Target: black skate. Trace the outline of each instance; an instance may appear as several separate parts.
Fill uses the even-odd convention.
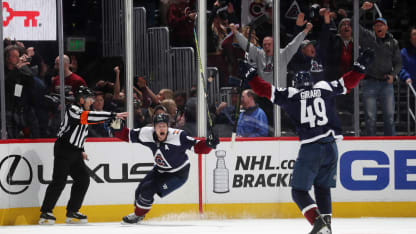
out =
[[[330,228],[325,221],[321,215],[318,215],[315,220],[314,223],[313,228],[309,234],[332,234],[332,232]]]
[[[144,218],[144,216],[137,216],[134,212],[128,215],[123,217],[122,222],[122,224],[137,224],[141,222]]]
[[[77,212],[67,212],[65,223],[70,224],[86,224],[88,222],[87,217],[88,216],[81,214],[83,213]]]
[[[52,213],[48,212],[42,212],[40,216],[40,219],[38,223],[41,225],[51,225],[55,223],[56,219]]]
[[[324,215],[323,218],[327,225],[330,231],[332,232],[331,223],[331,215]]]

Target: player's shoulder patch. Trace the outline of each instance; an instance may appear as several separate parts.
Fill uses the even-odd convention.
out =
[[[180,135],[180,134],[183,130],[171,128],[169,130],[170,134],[175,135]]]
[[[320,81],[313,85],[313,88],[322,89],[330,91],[334,91],[333,90],[329,83],[325,81]]]
[[[140,129],[139,138],[141,142],[154,142],[153,136],[154,130],[154,128],[152,127],[144,127]]]
[[[180,136],[183,131],[183,130],[173,128],[169,128],[168,133],[167,139],[166,139],[165,143],[170,144],[176,145],[180,145]]]
[[[293,87],[290,87],[286,90],[288,90],[288,98],[292,98],[293,96],[300,92],[300,90]]]

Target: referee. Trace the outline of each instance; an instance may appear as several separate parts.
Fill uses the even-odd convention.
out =
[[[127,116],[127,112],[119,113],[100,111],[90,111],[90,107],[94,101],[94,93],[88,88],[81,85],[75,93],[75,104],[71,104],[67,105],[64,119],[60,126],[57,139],[54,145],[54,161],[52,181],[47,188],[41,210],[39,224],[54,224],[56,220],[52,212],[66,184],[68,175],[72,176],[73,182],[71,189],[70,198],[67,205],[66,223],[87,223],[87,216],[78,212],[81,206],[90,183],[90,178],[84,160],[88,159],[84,149],[84,143],[88,133],[88,125],[100,123],[116,118],[125,119]]]

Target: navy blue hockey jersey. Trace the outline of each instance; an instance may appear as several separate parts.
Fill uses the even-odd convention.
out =
[[[342,139],[340,123],[336,113],[334,98],[337,95],[345,94],[347,90],[342,79],[341,79],[330,82],[320,81],[312,86],[304,89],[288,88],[274,88],[274,92],[272,92],[271,101],[280,106],[290,115],[291,119],[295,124],[298,132],[301,144],[313,142],[330,135],[337,139]]]
[[[153,127],[142,127],[144,128],[130,130],[129,134],[129,138],[132,143],[140,143],[150,148],[153,154],[155,166],[159,172],[174,172],[178,171],[190,163],[187,155],[185,151],[192,148],[198,141],[195,139],[187,135],[185,131],[177,129],[171,128],[168,129],[167,139],[163,142],[155,141],[154,131]]]
[[[318,82],[311,87],[299,90],[295,88],[276,88],[258,76],[250,78],[249,84],[255,93],[261,97],[266,97],[274,103],[281,106],[290,116],[292,120],[296,125],[301,143],[310,143],[331,135],[337,139],[342,139],[340,124],[336,112],[334,99],[336,95],[345,94],[358,85],[359,81],[363,79],[366,74],[353,70],[346,73],[340,78],[331,82],[323,81]]]

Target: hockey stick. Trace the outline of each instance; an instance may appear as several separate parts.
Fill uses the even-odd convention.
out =
[[[383,17],[383,16],[377,4],[378,3],[374,3],[374,7],[379,15],[379,17]]]
[[[209,127],[210,132],[213,134],[213,123],[209,109],[209,106],[207,100],[208,95],[207,94],[207,89],[206,87],[204,75],[202,65],[199,48],[198,42],[197,35],[195,28],[194,29],[194,37],[196,46],[198,61],[199,61],[200,75],[200,76],[202,80],[204,95],[206,100],[203,101],[205,101],[207,110]]]
[[[241,80],[241,81],[238,92],[238,97],[235,110],[234,126],[233,127],[231,142],[231,149],[235,148],[234,147],[236,135],[237,126],[240,113],[240,106],[242,93],[245,82],[245,77],[243,76]],[[249,25],[248,23],[249,29],[249,31],[247,41],[247,45],[245,49],[245,60],[248,61],[250,45],[251,42],[252,32],[254,29],[267,20],[267,16],[264,14],[254,19]]]

